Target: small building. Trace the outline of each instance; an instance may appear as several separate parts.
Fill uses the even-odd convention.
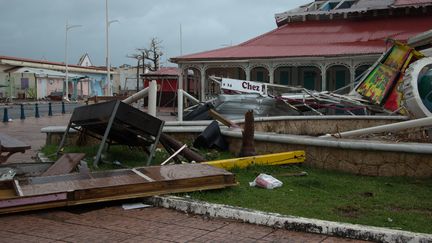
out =
[[[65,92],[66,68],[64,63],[46,61],[6,56],[0,56],[0,98],[42,99],[48,96],[53,92]],[[73,99],[81,98],[86,96],[103,95],[106,91],[106,68],[102,67],[72,65],[68,65],[68,92]],[[114,71],[112,74],[117,75]]]
[[[391,39],[406,42],[408,38],[430,29],[432,21],[432,0],[331,0],[325,1],[317,0],[292,10],[275,15],[276,29],[234,46],[171,58],[172,62],[177,63],[182,73],[179,84],[181,88],[188,85],[183,83],[183,77],[187,70],[192,70],[199,86],[200,100],[205,100],[206,96],[220,89],[215,84],[209,81],[208,77],[212,75],[222,77],[304,87],[308,89],[322,91],[332,91],[344,88],[346,93],[353,88],[355,79],[370,67],[388,47],[386,40]]]
[[[148,87],[150,81],[154,80],[157,82],[158,92],[158,106],[163,107],[174,106],[177,102],[176,98],[178,87],[178,82],[180,74],[180,69],[176,67],[161,67],[156,71],[150,71],[144,74],[141,74],[141,79],[142,77],[144,87]],[[198,97],[199,90],[198,87],[198,82],[196,82],[196,79],[193,79],[193,73],[189,72],[187,81],[188,80],[185,91],[194,96]]]

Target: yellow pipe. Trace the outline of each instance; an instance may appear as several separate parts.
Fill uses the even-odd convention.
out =
[[[207,164],[215,167],[227,169],[238,168],[245,168],[251,165],[279,165],[295,163],[303,163],[305,159],[305,151],[290,151],[292,152],[287,152],[271,154],[262,155],[246,157],[230,159],[213,161],[203,162],[203,164]]]

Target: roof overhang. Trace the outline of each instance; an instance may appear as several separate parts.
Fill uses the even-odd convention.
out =
[[[38,63],[29,61],[19,60],[15,60],[3,58],[1,59],[0,60],[0,64],[8,65],[17,67],[21,67],[38,68],[57,71],[66,71],[66,66],[64,65],[60,65],[44,63]],[[102,74],[107,74],[106,70],[97,69],[83,68],[85,67],[68,66],[68,71],[80,73]],[[113,71],[110,72],[113,74],[117,74],[117,72]]]
[[[14,73],[25,73],[34,74],[36,77],[41,78],[45,77],[48,78],[65,78],[66,74],[62,72],[46,69],[37,68],[25,67],[17,67],[19,68],[15,68],[7,70],[7,72]],[[86,76],[85,75],[73,73],[68,73],[68,77],[71,78],[83,78]]]

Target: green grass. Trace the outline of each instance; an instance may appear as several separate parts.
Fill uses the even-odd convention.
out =
[[[357,176],[350,174],[323,170],[302,166],[255,166],[247,169],[237,169],[233,170],[240,185],[226,189],[188,193],[191,198],[210,202],[224,204],[289,215],[383,227],[426,233],[432,233],[432,182],[432,178],[426,179],[420,179],[396,177],[377,177]],[[147,158],[143,151],[132,151],[122,146],[113,146],[104,160],[111,161],[118,160],[126,168],[145,166]],[[260,172],[272,175],[284,183],[283,187],[269,190],[248,186]],[[70,146],[65,148],[65,152],[84,152],[90,168],[98,147],[78,147]],[[233,157],[231,153],[222,153],[212,150],[205,150],[199,152],[209,160],[223,159]],[[158,150],[152,165],[156,165],[168,158],[168,154],[163,150]],[[111,164],[100,163],[98,170],[117,169],[121,167]],[[288,176],[283,176],[279,174],[306,171],[309,175],[300,177]],[[46,146],[41,150],[47,155],[54,154],[57,146]]]
[[[305,167],[294,166],[274,167],[253,167],[241,170],[234,170],[240,185],[236,187],[220,190],[207,191],[188,193],[191,198],[216,203],[224,204],[289,215],[335,221],[392,228],[417,232],[432,233],[432,179],[423,179],[376,177],[356,176],[338,172],[333,172]],[[249,186],[249,182],[253,180],[260,173],[271,174],[284,183],[282,187],[271,190],[263,189]],[[309,175],[301,177],[277,176],[281,173],[307,171]]]
[[[68,146],[64,148],[63,153],[84,153],[87,155],[84,159],[92,170],[106,170],[124,168],[129,168],[146,166],[147,160],[147,155],[144,151],[130,148],[126,146],[111,146],[111,147],[103,159],[106,163],[99,163],[98,169],[93,167],[93,162],[99,148],[98,144],[93,146]],[[234,156],[231,153],[227,152],[219,152],[215,150],[203,150],[198,152],[208,160],[231,158]],[[155,157],[152,161],[151,165],[159,165],[170,156],[164,149],[156,149]],[[57,150],[57,145],[46,145],[40,151],[54,161],[57,159],[55,155]],[[114,161],[119,161],[122,166],[111,163]]]

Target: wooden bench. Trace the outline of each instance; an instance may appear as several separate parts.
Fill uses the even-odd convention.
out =
[[[31,148],[31,146],[26,144],[23,142],[6,134],[0,133],[0,163],[3,163],[7,161],[9,157],[15,153],[21,152],[22,153]]]

